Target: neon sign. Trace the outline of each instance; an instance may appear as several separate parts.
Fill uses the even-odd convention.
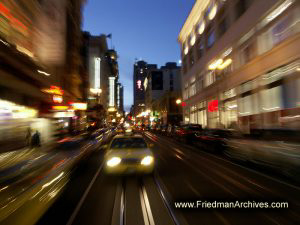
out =
[[[218,100],[213,100],[209,102],[208,105],[208,110],[209,112],[213,112],[218,111]]]
[[[141,89],[142,84],[141,80],[138,80],[137,83],[138,89]]]

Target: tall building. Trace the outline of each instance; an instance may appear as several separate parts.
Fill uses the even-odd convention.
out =
[[[133,81],[134,103],[134,115],[138,115],[141,112],[145,110],[145,92],[144,85],[145,79],[147,75],[147,71],[151,69],[156,69],[157,67],[157,65],[153,64],[148,64],[144,61],[137,61],[134,66]]]
[[[89,93],[89,99],[90,104],[101,104],[105,110],[108,108],[108,99],[109,93],[108,84],[110,72],[109,66],[107,58],[107,53],[108,49],[107,44],[106,35],[93,36],[86,32],[85,33],[85,44],[84,42],[87,57],[86,59],[88,67]]]
[[[182,83],[183,99],[186,103],[184,110],[184,123],[197,123],[210,128],[238,128],[246,132],[256,128],[295,126],[299,126],[299,120],[295,115],[299,114],[300,91],[299,75],[300,67],[299,50],[300,38],[299,34],[300,28],[300,2],[295,0],[229,0],[225,1],[197,0],[194,5],[178,36],[181,49],[182,69]]]
[[[155,120],[156,122],[169,123],[177,123],[182,120],[182,116],[181,112],[179,108],[176,104],[176,100],[181,98],[181,68],[175,63],[168,62],[165,66],[163,66],[159,69],[149,69],[147,72],[147,76],[144,81],[145,97],[145,102],[146,110],[151,112],[152,121]],[[173,119],[174,115],[177,119]]]

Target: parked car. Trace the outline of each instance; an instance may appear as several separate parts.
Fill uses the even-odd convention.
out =
[[[246,161],[265,167],[273,169],[298,180],[299,182],[300,168],[300,131],[293,130],[275,129],[270,129],[266,130],[252,130],[251,133],[246,135],[238,133],[234,135],[226,140],[226,145],[229,147],[225,150],[225,154],[229,157],[237,160]]]
[[[202,126],[198,124],[186,124],[176,127],[175,132],[175,138],[180,141],[191,144],[197,140],[196,135],[198,133],[202,131]]]
[[[204,130],[198,132],[195,134],[196,138],[195,144],[200,147],[207,151],[215,153],[223,153],[226,147],[227,147],[226,143],[226,139],[231,136],[231,132],[230,130],[220,129],[202,129]]]

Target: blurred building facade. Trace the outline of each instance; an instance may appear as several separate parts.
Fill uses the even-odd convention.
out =
[[[200,123],[203,127],[216,128],[238,128],[246,132],[256,128],[292,126],[299,128],[299,101],[299,87],[300,81],[299,77],[300,65],[299,57],[300,29],[300,2],[293,0],[233,0],[225,1],[197,0],[194,5],[178,36],[181,49],[182,67],[182,87],[183,99],[186,103],[184,110],[184,123]]]
[[[67,110],[71,105],[67,106],[68,102],[81,102],[84,95],[81,88],[82,70],[80,51],[81,40],[80,34],[82,7],[85,1],[77,0],[70,0],[60,1],[56,0],[44,1],[22,0],[18,1],[12,0],[6,0],[0,2],[0,58],[1,62],[0,71],[1,76],[0,87],[0,106],[1,110],[0,117],[1,122],[9,123],[20,128],[13,130],[17,133],[26,127],[42,131],[42,140],[47,141],[51,140],[50,127],[51,124],[48,119],[44,119],[41,117],[52,118],[60,118],[66,116]],[[69,113],[68,119],[75,116],[75,110]],[[52,107],[56,104],[60,109],[56,112]],[[70,121],[64,121],[63,124],[70,124]],[[65,107],[64,111],[61,107]]]
[[[117,114],[123,110],[123,86],[118,82],[119,78],[118,57],[117,52],[113,49],[109,49],[107,43],[107,38],[111,38],[111,35],[103,35],[95,36],[91,35],[87,32],[83,32],[84,48],[85,61],[88,69],[88,81],[89,79],[88,90],[89,113],[94,119],[101,120],[102,124],[107,122],[110,123],[117,120]]]
[[[164,124],[171,123],[178,124],[182,119],[182,112],[181,107],[176,104],[176,100],[181,98],[181,68],[175,63],[170,62],[163,66],[159,69],[150,69],[147,71],[147,75],[144,82],[146,111],[149,110],[151,123],[152,121]]]

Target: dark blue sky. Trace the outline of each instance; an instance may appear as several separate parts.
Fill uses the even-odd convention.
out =
[[[112,33],[112,39],[113,45],[119,56],[120,81],[124,86],[124,101],[125,109],[128,110],[133,102],[133,86],[132,82],[133,70],[133,66],[135,58],[142,59],[150,63],[162,65],[169,61],[179,62],[180,56],[180,52],[177,40],[179,32],[193,5],[194,0],[104,0],[88,0],[84,10],[84,18],[83,29],[95,35]],[[110,46],[110,40],[108,39],[109,48]]]

